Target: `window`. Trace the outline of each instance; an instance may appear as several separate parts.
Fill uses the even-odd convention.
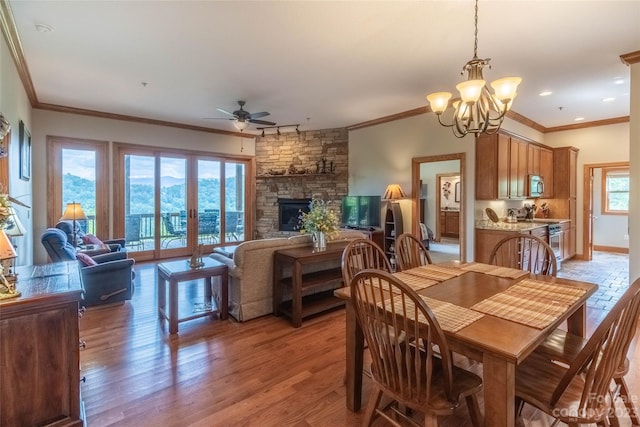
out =
[[[629,168],[603,168],[602,175],[602,200],[603,214],[616,214],[627,215],[629,208]]]

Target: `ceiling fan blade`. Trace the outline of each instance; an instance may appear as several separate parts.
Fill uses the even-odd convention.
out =
[[[217,110],[228,115],[235,117],[236,115],[233,113],[221,108],[217,108]]]
[[[262,111],[264,112],[251,113],[249,116],[250,119],[255,119],[260,118],[271,114],[268,112]]]
[[[248,121],[251,123],[264,125],[269,126],[273,126],[277,124],[274,122],[267,121],[261,120],[249,119]]]

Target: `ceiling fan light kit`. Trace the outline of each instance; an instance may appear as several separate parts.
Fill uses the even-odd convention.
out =
[[[522,79],[518,77],[508,77],[495,80],[490,84],[495,93],[490,92],[483,77],[482,69],[486,67],[492,68],[489,64],[491,58],[481,59],[477,57],[478,31],[478,0],[475,0],[475,11],[474,57],[466,63],[462,70],[461,74],[468,73],[467,80],[457,84],[455,88],[459,91],[461,100],[452,103],[454,112],[450,123],[443,122],[442,114],[446,111],[452,96],[451,92],[441,92],[431,93],[427,97],[431,110],[437,115],[439,123],[446,127],[451,127],[455,136],[461,138],[470,133],[477,135],[483,133],[492,134],[499,130],[506,112],[510,110],[513,100],[517,94],[517,88]]]

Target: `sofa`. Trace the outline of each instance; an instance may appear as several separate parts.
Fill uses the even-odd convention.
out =
[[[211,253],[210,257],[227,265],[229,272],[229,313],[237,320],[242,322],[273,313],[273,258],[276,250],[308,246],[312,244],[310,235],[296,235],[288,238],[275,238],[247,241],[239,244],[232,254],[223,251]],[[334,240],[351,240],[365,237],[362,233],[356,230],[342,230]],[[316,270],[331,267],[340,267],[340,261],[334,265],[328,265],[318,264],[313,266]],[[290,272],[285,272],[285,277],[291,274]]]

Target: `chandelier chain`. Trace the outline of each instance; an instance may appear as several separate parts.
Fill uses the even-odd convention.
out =
[[[474,41],[474,58],[477,58],[478,35],[478,0],[476,0],[475,3],[475,18],[474,22],[475,26]]]

